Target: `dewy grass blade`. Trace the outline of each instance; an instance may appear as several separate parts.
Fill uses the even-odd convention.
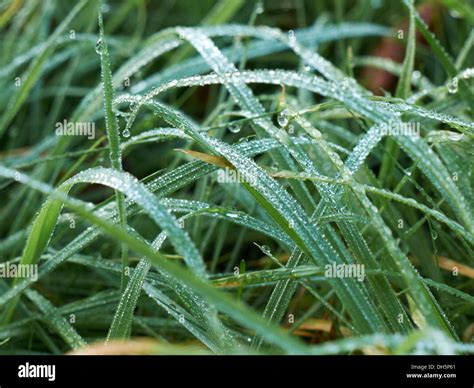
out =
[[[118,171],[122,171],[122,165],[120,143],[120,137],[117,120],[112,108],[113,94],[113,90],[112,75],[110,65],[110,61],[107,43],[105,39],[102,14],[99,9],[98,17],[100,37],[96,44],[96,51],[100,54],[101,70],[101,75],[103,92],[104,114],[110,153],[111,166]],[[122,245],[122,263],[123,269],[121,286],[124,292],[128,281],[128,269],[129,263],[127,246]],[[125,207],[123,194],[116,190],[117,205],[120,222],[122,227],[125,228],[127,224]]]
[[[416,41],[416,32],[415,19],[414,2],[411,0],[408,7],[409,13],[409,25],[405,55],[400,76],[398,80],[395,97],[403,99],[407,99],[411,93],[411,81],[414,68]],[[391,177],[393,176],[395,167],[395,162],[398,158],[399,154],[399,147],[391,137],[386,140],[384,155],[379,173],[379,179],[383,186],[387,186],[391,181]]]

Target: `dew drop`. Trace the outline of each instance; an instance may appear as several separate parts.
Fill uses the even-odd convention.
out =
[[[288,33],[288,37],[291,43],[295,42],[296,38],[295,39],[295,34],[293,30],[289,30]]]
[[[448,92],[452,94],[456,93],[458,90],[458,80],[455,76],[448,84],[447,87]]]
[[[271,252],[270,247],[266,245],[262,245],[261,248],[262,252],[267,255],[271,255]]]
[[[102,39],[98,39],[96,43],[95,48],[96,53],[100,55],[101,54],[102,46]]]
[[[264,11],[264,7],[262,2],[260,0],[257,5],[255,10],[256,14],[262,14]]]
[[[237,123],[233,122],[235,123],[231,123],[228,128],[230,132],[235,133],[241,132],[240,131],[242,126],[240,125],[242,124]]]
[[[130,131],[127,129],[125,129],[122,133],[123,137],[127,138],[130,137]]]
[[[431,232],[431,236],[433,240],[436,240],[438,237],[438,233],[433,229]]]
[[[289,120],[289,111],[286,109],[285,109],[279,113],[277,117],[277,121],[278,123],[281,127],[285,127],[288,124]]]

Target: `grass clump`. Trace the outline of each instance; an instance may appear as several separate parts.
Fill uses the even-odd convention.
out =
[[[197,7],[194,1],[181,1],[169,8],[140,1],[104,3],[84,0],[70,9],[58,2],[26,2],[13,11],[16,1],[6,2],[0,14],[2,63],[0,185],[3,201],[0,210],[0,352],[6,354],[125,352],[136,348],[138,353],[345,354],[381,352],[388,354],[472,354],[474,216],[473,212],[473,36],[471,7],[454,1],[445,6],[403,0],[398,4],[369,2],[290,2],[288,10],[264,2],[222,1]],[[38,276],[20,277],[5,269],[31,269]]]

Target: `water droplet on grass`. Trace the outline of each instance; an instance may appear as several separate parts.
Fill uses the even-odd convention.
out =
[[[288,124],[289,120],[289,111],[286,109],[285,109],[279,113],[277,117],[277,121],[278,123],[281,127],[285,127]]]
[[[102,47],[102,43],[103,45],[102,39],[98,39],[96,43],[95,48],[96,53],[100,55],[101,53]]]
[[[231,123],[228,128],[230,132],[235,133],[241,132],[240,131],[243,126],[239,123]]]
[[[123,137],[127,138],[130,137],[130,131],[127,129],[125,129],[122,133]]]
[[[456,93],[458,90],[458,80],[455,76],[448,84],[447,87],[448,92],[452,94]]]
[[[262,245],[261,248],[262,252],[267,255],[271,255],[271,252],[270,247],[266,245]]]
[[[294,43],[295,39],[296,40],[294,31],[293,30],[289,30],[288,33],[288,37],[291,43]]]

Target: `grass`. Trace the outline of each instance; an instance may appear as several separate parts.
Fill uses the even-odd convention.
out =
[[[189,1],[151,5],[142,0],[104,3],[85,0],[70,8],[60,2],[14,1],[1,4],[0,180],[0,260],[4,267],[37,269],[37,276],[2,276],[0,280],[0,354],[122,353],[159,354],[473,354],[474,269],[473,165],[473,8],[461,1],[423,4],[409,0],[394,2],[289,2],[286,8],[263,2],[226,1],[197,3]],[[64,136],[55,131],[63,121],[94,127],[93,135]],[[399,45],[403,58],[378,55],[382,46]],[[416,128],[418,136],[394,133],[394,129]],[[431,7],[432,19],[426,22],[420,17],[424,6]],[[327,268],[340,268],[340,274],[332,277]],[[374,74],[384,78],[374,90]],[[343,269],[359,270],[359,277]]]

